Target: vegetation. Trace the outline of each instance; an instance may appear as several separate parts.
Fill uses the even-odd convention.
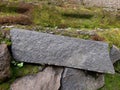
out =
[[[2,83],[0,83],[0,90],[9,90],[11,83],[17,79],[24,76],[37,73],[43,70],[44,66],[43,65],[39,65],[29,64],[25,63],[23,67],[22,67],[15,65],[15,63],[20,64],[19,62],[13,61],[15,62],[11,61],[14,63],[11,63],[11,71],[12,73],[11,78]]]
[[[95,9],[97,8],[89,8],[83,7],[81,6],[76,9],[74,7],[70,6],[71,7],[66,6],[60,7],[51,5],[47,6],[49,5],[45,5],[40,7],[42,8],[40,9],[38,9],[37,5],[34,9],[34,13],[33,18],[35,24],[40,25],[46,27],[53,27],[57,26],[59,28],[65,28],[69,27],[74,28],[87,28],[91,29],[98,28],[107,28],[116,27],[120,27],[119,25],[119,21],[117,21],[114,15],[110,15],[106,12],[103,10],[99,8]],[[108,19],[112,17],[114,19]]]
[[[106,11],[101,8],[91,7],[93,8],[82,6],[77,6],[67,3],[63,3],[62,0],[56,0],[56,2],[49,2],[51,0],[24,0],[24,2],[18,2],[20,1],[18,0],[9,0],[9,2],[0,2],[0,26],[5,25],[14,25],[14,27],[22,28],[26,29],[33,30],[33,29],[37,31],[44,32],[72,37],[87,39],[92,39],[92,40],[108,42],[111,46],[113,44],[120,48],[120,41],[119,43],[120,37],[120,19],[119,12],[115,12],[113,13]],[[10,79],[0,84],[0,90],[9,90],[9,87],[12,82],[16,79],[23,76],[30,74],[34,74],[38,72],[40,70],[42,70],[43,66],[36,65],[30,64],[25,64],[13,61],[11,64],[12,75]],[[120,61],[118,61],[118,62],[114,64],[116,73],[115,75],[110,75],[106,74],[105,77],[105,86],[99,90],[119,90],[120,86]],[[9,45],[11,45],[10,37],[9,32],[10,28],[1,28],[0,31],[0,43],[6,43]],[[85,34],[81,34],[76,30],[89,31],[95,30],[95,35]],[[24,3],[27,2],[33,2],[33,4],[28,3]],[[60,2],[58,4],[57,1],[58,1]]]
[[[120,41],[120,30],[118,29],[110,29],[112,30],[107,30],[103,32],[100,32],[99,35],[104,38],[105,38],[106,42],[111,43],[109,44],[113,44],[120,48],[120,44],[119,39]]]
[[[119,61],[114,64],[116,73],[113,75],[106,74],[105,77],[105,86],[102,88],[98,90],[119,90],[120,88],[120,82],[119,84],[120,80],[120,61]]]
[[[80,28],[78,29],[85,28],[91,29],[100,28],[109,28],[114,27],[112,28],[119,27],[120,29],[120,24],[119,26],[120,21],[118,19],[119,17],[113,14],[111,14],[108,12],[100,8],[90,8],[83,6],[77,6],[66,4],[61,5],[57,5],[52,3],[47,2],[45,3],[38,3],[38,5],[31,4],[27,3],[27,4],[23,2],[20,3],[16,2],[13,3],[17,5],[12,6],[14,5],[11,3],[9,1],[9,4],[2,4],[1,2],[0,9],[1,7],[0,12],[1,13],[0,20],[0,24],[6,24],[4,23],[15,24],[22,24],[24,25],[29,24],[29,25],[33,23],[35,25],[40,25],[44,27],[50,27],[67,28],[69,27],[74,28]],[[12,17],[13,16],[15,17]],[[111,18],[113,19],[110,19]],[[22,23],[23,22],[25,23]]]

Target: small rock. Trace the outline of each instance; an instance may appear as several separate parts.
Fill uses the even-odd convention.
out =
[[[4,81],[5,79],[10,77],[10,60],[11,58],[6,44],[1,44],[0,47],[0,82]]]
[[[77,30],[77,34],[78,33],[82,35],[88,35],[92,36],[96,34],[96,32],[94,31],[90,31],[86,30],[88,31],[82,30]]]
[[[96,75],[98,74],[94,72],[90,72],[88,73],[84,71],[76,69],[68,68],[66,68],[63,74],[62,83],[61,90],[96,90],[100,88],[104,85],[104,75],[102,74],[100,74]]]
[[[9,90],[59,90],[60,86],[60,82],[62,73],[63,72],[63,68],[55,67],[47,67],[44,71],[37,73],[39,74],[26,76],[17,80],[11,85],[11,89]]]
[[[114,63],[119,60],[120,60],[120,52],[119,48],[117,48],[114,44],[110,51],[110,57],[113,63]]]
[[[1,29],[8,28],[14,28],[14,26],[1,26]]]
[[[54,32],[49,32],[50,34],[54,34]]]

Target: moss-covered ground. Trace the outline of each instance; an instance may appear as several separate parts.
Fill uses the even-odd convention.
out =
[[[17,0],[9,0],[9,2],[0,2],[0,26],[10,25],[14,25],[14,27],[32,30],[34,29],[35,31],[51,33],[56,34],[73,37],[77,38],[90,39],[94,40],[107,42],[111,45],[113,44],[120,48],[120,16],[119,12],[110,12],[106,11],[101,8],[92,7],[92,8],[79,5],[70,4],[68,3],[64,3],[60,0],[56,0],[56,2],[50,2],[50,0],[23,0],[26,2],[33,2],[34,4],[27,3],[27,4],[23,2],[22,3]],[[0,83],[0,90],[9,90],[9,87],[12,82],[17,78],[21,77],[25,75],[37,73],[42,66],[30,64],[24,64],[23,67],[19,67],[19,64],[18,66],[13,63],[12,62],[11,67],[12,73],[11,78],[2,83]],[[99,90],[120,90],[120,61],[118,61],[118,62],[114,64],[116,72],[115,75],[111,75],[107,74],[105,76],[105,86]],[[9,32],[10,28],[1,28],[0,31],[0,43],[6,43],[11,46],[11,42],[9,36]],[[96,35],[82,34],[79,33],[78,30],[87,31],[91,31],[95,30]]]

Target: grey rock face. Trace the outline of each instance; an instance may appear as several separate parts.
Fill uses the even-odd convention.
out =
[[[118,47],[117,49],[117,47],[113,45],[113,46],[110,52],[110,57],[113,63],[114,63],[119,60],[120,60],[120,51]]]
[[[103,7],[110,8],[119,9],[120,7],[120,0],[83,0],[83,3],[87,6],[94,6]]]
[[[10,55],[6,44],[0,44],[0,82],[1,82],[7,78],[10,77],[10,58],[11,60]]]
[[[33,75],[26,76],[17,80],[11,85],[11,89],[9,90],[58,90],[60,87],[60,83],[61,75],[63,71],[63,69],[58,67],[53,67],[55,68],[51,67],[47,67],[44,71],[40,72],[36,75],[32,76]]]
[[[10,31],[12,43],[12,52],[15,59],[20,61],[32,63],[36,63],[53,65],[64,66],[87,70],[92,71],[100,72],[105,73],[114,73],[114,69],[111,61],[109,55],[108,48],[108,44],[102,42],[86,40],[73,38],[56,35],[47,34],[45,33],[41,33],[33,31],[23,30],[18,29],[14,29]]]
[[[63,74],[62,82],[61,89],[62,90],[96,90],[102,87],[103,87],[104,83],[104,75],[102,74],[98,74],[98,75],[95,73],[91,72],[87,73],[81,70],[74,69],[68,68],[66,68]]]

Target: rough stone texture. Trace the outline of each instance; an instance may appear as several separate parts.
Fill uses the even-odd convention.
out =
[[[120,7],[120,0],[83,0],[84,5],[89,6],[94,6],[103,7],[112,8],[119,9]]]
[[[6,44],[0,44],[0,82],[1,82],[10,76],[10,58],[11,60],[10,55]]]
[[[54,65],[71,67],[93,71],[105,73],[114,73],[114,70],[113,65],[110,59],[108,49],[108,44],[101,42],[86,40],[73,38],[56,35],[54,35],[32,31],[18,29],[14,29],[10,31],[12,43],[12,52],[15,59],[20,61],[34,63],[47,64]]]
[[[120,51],[118,47],[117,49],[117,47],[113,45],[113,46],[110,52],[110,57],[113,63],[114,63],[119,60],[120,60]]]
[[[60,81],[63,70],[63,68],[55,67],[47,67],[44,71],[40,72],[36,75],[32,76],[33,75],[22,77],[24,78],[20,78],[20,79],[15,81],[11,86],[11,89],[9,90],[58,90],[60,87]]]
[[[61,2],[66,2],[71,4],[82,5],[80,4],[91,7],[95,6],[105,8],[118,9],[120,9],[120,0],[58,0],[57,1],[58,2],[63,1]],[[50,1],[55,1],[57,0],[52,0]]]
[[[66,68],[63,74],[62,83],[61,90],[96,90],[100,88],[104,85],[104,75],[103,74],[99,74],[97,75],[96,73],[92,72],[87,73],[84,71],[75,69],[67,68]]]
[[[83,0],[62,0],[65,2],[72,4],[82,4],[83,2]]]

